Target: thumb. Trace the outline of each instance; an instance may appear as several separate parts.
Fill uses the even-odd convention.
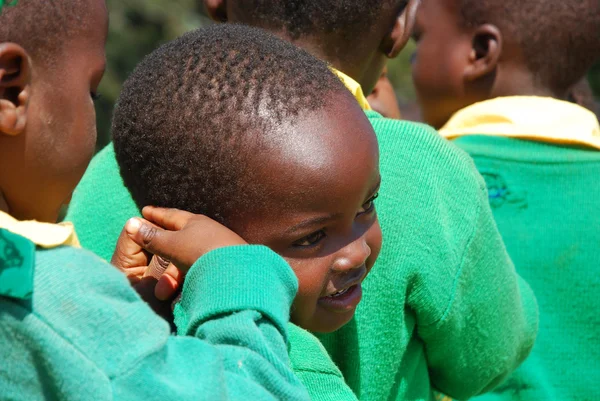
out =
[[[139,223],[139,219],[133,218],[128,220],[120,234],[110,263],[123,271],[136,268],[145,268],[148,264],[148,256],[142,247],[137,242],[133,240],[129,233],[138,229]]]
[[[146,220],[138,219],[131,219],[128,225],[127,234],[133,241],[147,252],[159,257],[166,261],[170,261],[179,269],[187,271],[193,262],[188,264],[181,262],[177,254],[177,243],[173,239],[174,232],[162,229]],[[158,270],[163,270],[159,268]]]

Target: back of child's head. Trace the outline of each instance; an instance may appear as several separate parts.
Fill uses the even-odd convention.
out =
[[[94,109],[90,94],[95,91],[102,77],[105,63],[104,45],[106,40],[108,16],[104,0],[19,0],[4,5],[0,16],[0,190],[4,195],[11,214],[18,218],[52,221],[57,218],[61,204],[66,201],[85,170],[94,152],[96,135]]]
[[[416,56],[413,63],[413,78],[425,121],[437,128],[443,126],[454,113],[475,103],[502,96],[548,96],[566,100],[570,88],[581,79],[600,55],[600,25],[600,2],[596,0],[565,1],[561,0],[423,0],[418,11],[414,35],[417,42]]]
[[[521,58],[542,87],[546,87],[556,92],[565,92],[582,78],[600,56],[600,0],[574,0],[570,1],[558,0],[455,0],[459,2],[460,22],[464,27],[474,27],[486,24],[494,24],[501,30],[504,42],[510,42],[518,44],[521,54],[515,55]]]
[[[41,63],[50,68],[57,65],[57,60],[62,56],[62,52],[73,37],[83,33],[90,27],[90,17],[96,7],[89,7],[94,2],[89,0],[18,0],[12,4],[5,4],[0,15],[0,43],[12,42],[22,46],[28,53],[34,62]]]
[[[302,47],[318,57],[327,61],[359,82],[366,94],[372,90],[381,74],[388,57],[396,57],[410,37],[418,0],[334,0],[325,2],[317,0],[204,0],[210,15],[215,19],[228,21],[263,28]]]
[[[294,303],[292,318],[295,323],[312,331],[331,332],[350,320],[360,299],[360,284],[375,261],[382,240],[373,203],[379,185],[378,152],[377,140],[370,124],[354,98],[326,64],[293,45],[256,28],[224,24],[192,32],[158,49],[144,60],[126,82],[116,107],[113,124],[114,148],[123,179],[139,207],[150,205],[181,209],[206,215],[226,225],[250,243],[266,245],[286,259],[295,271],[299,282],[299,291]]]
[[[263,192],[250,166],[264,148],[296,120],[300,114],[319,109],[325,104],[329,92],[346,93],[343,85],[329,70],[327,65],[292,45],[257,29],[235,25],[222,25],[194,31],[161,47],[143,60],[125,83],[116,107],[113,123],[114,146],[125,184],[140,208],[148,205],[172,207],[206,215],[228,225],[235,211],[250,209],[270,195]]]

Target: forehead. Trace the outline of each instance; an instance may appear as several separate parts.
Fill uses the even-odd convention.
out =
[[[326,205],[342,204],[352,197],[362,198],[379,177],[379,151],[376,137],[368,119],[351,96],[334,96],[323,109],[303,115],[293,126],[280,127],[286,131],[285,135],[278,135],[268,161],[262,168],[262,177],[268,184],[269,191],[280,204],[293,205],[298,209],[318,209]]]

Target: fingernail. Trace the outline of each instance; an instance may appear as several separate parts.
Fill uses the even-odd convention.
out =
[[[138,233],[142,225],[141,221],[136,218],[132,218],[127,221],[127,222],[125,227],[126,231],[129,235],[134,235]]]

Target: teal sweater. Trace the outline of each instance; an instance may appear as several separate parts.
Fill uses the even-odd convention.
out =
[[[600,399],[600,254],[598,250],[600,242],[600,152],[499,137],[469,136],[454,141],[472,156],[488,184],[491,204],[499,229],[505,240],[506,246],[520,273],[530,284],[536,293],[540,308],[540,327],[539,336],[530,358],[501,386],[493,393],[477,399],[482,401],[509,400],[583,401]]]
[[[516,274],[497,231],[487,200],[485,185],[468,156],[443,139],[432,129],[422,125],[383,119],[377,113],[368,112],[380,142],[382,185],[377,207],[384,235],[384,246],[376,265],[364,284],[365,293],[354,320],[335,334],[321,337],[344,376],[361,400],[433,400],[432,386],[459,398],[467,398],[492,387],[502,380],[525,358],[532,346],[537,326],[537,309],[531,290]],[[106,259],[111,256],[119,233],[126,219],[138,213],[119,176],[113,148],[109,146],[96,157],[75,193],[67,218],[75,223],[83,245]],[[327,364],[329,375],[299,375],[311,393],[328,393],[338,387],[336,371]],[[313,363],[303,352],[290,355],[293,367],[304,366],[304,371],[311,371]]]
[[[297,285],[293,272],[281,258],[266,248],[258,246],[221,248],[202,257],[190,270],[175,314],[179,337],[171,336],[168,324],[152,312],[131,288],[124,276],[113,267],[86,251],[68,247],[35,251],[35,265],[32,298],[27,300],[6,297],[7,290],[0,296],[0,398],[4,400],[33,400],[50,399],[73,400],[272,400],[281,399],[308,400],[309,396],[291,370],[286,345],[289,310]]]

